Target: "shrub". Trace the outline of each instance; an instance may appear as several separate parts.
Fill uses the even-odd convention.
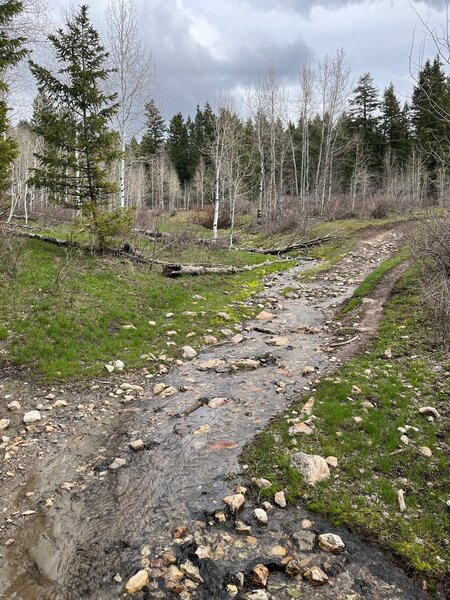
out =
[[[197,209],[192,211],[191,218],[192,223],[199,225],[207,229],[212,229],[213,225],[214,215],[214,206],[209,206],[202,209]],[[231,225],[231,221],[229,211],[222,208],[219,212],[218,228],[223,229],[228,227]]]

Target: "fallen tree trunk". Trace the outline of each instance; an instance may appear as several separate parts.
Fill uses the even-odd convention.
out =
[[[164,276],[172,278],[184,275],[222,274],[233,274],[250,271],[282,262],[289,262],[289,259],[278,259],[280,260],[268,261],[262,263],[240,267],[216,265],[217,266],[191,265],[184,265],[168,263],[164,263],[160,261],[153,261],[154,263],[162,266],[162,272]]]
[[[33,239],[53,244],[62,247],[76,247],[80,246],[77,243],[70,240],[65,240],[61,239],[34,233],[24,232],[26,231],[9,230],[9,232],[18,237]]]
[[[277,255],[286,253],[295,250],[306,249],[327,243],[333,239],[332,235],[327,235],[327,236],[315,238],[310,240],[303,241],[294,243],[284,247],[278,248],[260,249],[256,249],[242,248],[251,253],[256,253],[270,255]]]

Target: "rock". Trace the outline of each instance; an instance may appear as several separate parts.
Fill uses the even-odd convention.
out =
[[[203,583],[203,579],[200,575],[199,569],[191,562],[188,560],[179,566],[182,573],[183,573],[193,581],[197,583]]]
[[[252,570],[250,574],[250,582],[255,585],[262,587],[266,587],[268,582],[270,572],[266,566],[262,564],[257,564]]]
[[[17,401],[13,401],[8,404],[7,405],[8,410],[9,410],[12,412],[17,412],[21,410],[21,406],[19,402]]]
[[[352,385],[351,392],[353,394],[361,394],[362,392],[361,388],[355,385]]]
[[[283,546],[279,545],[274,545],[276,546],[271,547],[269,551],[269,556],[275,558],[283,558],[287,555],[287,551]]]
[[[321,568],[317,566],[313,566],[305,571],[302,576],[313,585],[322,585],[328,582],[328,577]]]
[[[428,447],[420,447],[419,450],[420,454],[424,456],[425,457],[429,458],[432,456],[432,452],[430,448]]]
[[[325,459],[328,465],[334,468],[337,468],[338,466],[338,461],[337,457],[331,456],[330,456]]]
[[[324,458],[317,455],[311,455],[300,452],[293,455],[291,459],[292,464],[303,476],[307,484],[314,485],[328,479],[330,476],[330,470]]]
[[[140,439],[138,440],[137,440],[130,442],[129,446],[132,450],[137,451],[139,451],[144,450],[145,446],[144,441]]]
[[[242,494],[234,494],[236,495],[231,495],[224,498],[223,502],[229,506],[233,512],[237,512],[242,509],[245,503],[245,496]]]
[[[50,508],[54,506],[54,500],[52,498],[48,498],[45,502],[44,505],[45,508]]]
[[[109,465],[109,469],[112,470],[116,470],[125,465],[127,461],[125,459],[119,458],[115,458],[113,462]]]
[[[148,570],[142,569],[127,581],[124,591],[129,595],[133,595],[139,591],[143,588],[148,585],[149,581]]]
[[[24,414],[23,419],[23,423],[25,424],[29,424],[40,421],[41,420],[41,416],[40,412],[36,410],[32,410]]]
[[[222,359],[209,359],[211,360],[204,361],[198,365],[198,369],[201,371],[213,370],[219,368],[223,367],[226,365],[226,361]]]
[[[312,528],[313,524],[313,523],[311,520],[307,519],[303,519],[301,522],[301,527],[308,530]]]
[[[400,441],[405,445],[409,445],[409,441],[410,441],[407,435],[403,435],[400,437]]]
[[[226,398],[217,397],[212,399],[208,402],[208,407],[214,409],[216,409],[228,403],[230,399]]]
[[[323,534],[319,535],[318,540],[320,548],[325,551],[336,553],[342,552],[345,548],[345,545],[340,536],[330,533],[326,533],[328,534]]]
[[[238,359],[232,361],[232,366],[237,369],[256,369],[260,366],[260,362],[259,360],[251,359]]]
[[[267,525],[268,521],[268,517],[266,512],[265,510],[260,508],[256,508],[253,512],[254,517],[255,517],[258,522],[264,525]]]
[[[175,387],[171,386],[168,386],[170,387],[166,387],[161,393],[160,396],[163,397],[169,397],[174,395],[178,393],[178,391]]]
[[[167,387],[166,384],[162,383],[159,383],[155,385],[153,389],[153,394],[156,395],[160,395],[166,388]]]
[[[256,316],[256,320],[265,321],[269,321],[274,319],[275,317],[276,319],[275,315],[267,311],[262,311]]]
[[[218,341],[216,337],[212,335],[205,335],[203,338],[205,344],[209,345],[213,345],[218,343]]]
[[[176,527],[172,529],[172,535],[173,539],[181,539],[185,537],[188,533],[188,528],[185,526],[179,526],[181,527]]]
[[[182,355],[184,359],[186,359],[190,360],[196,357],[197,353],[195,349],[190,346],[183,346],[182,349],[183,355]]]
[[[313,550],[315,544],[316,538],[316,534],[311,531],[306,530],[297,532],[292,535],[292,539],[298,548],[302,552],[309,552]]]
[[[8,419],[0,419],[0,432],[6,430],[9,426],[11,421]]]
[[[231,338],[231,342],[236,345],[240,343],[244,340],[244,336],[241,334],[236,334]]]
[[[306,415],[309,416],[312,414],[313,409],[315,402],[315,400],[312,396],[304,405],[301,410],[301,413]]]
[[[53,408],[58,408],[67,407],[68,405],[67,401],[63,400],[58,400],[53,404]]]
[[[231,597],[235,597],[238,595],[238,591],[239,591],[237,586],[233,584],[227,584],[226,588],[228,593]]]
[[[105,368],[110,374],[114,372],[114,370],[115,370],[113,365],[109,364],[104,364]]]
[[[269,596],[267,594],[264,590],[255,590],[250,593],[246,596],[247,600],[269,600]]]
[[[389,359],[391,359],[393,355],[392,352],[391,348],[387,348],[384,352],[384,356]]]
[[[134,330],[138,329],[132,324],[127,324],[122,326],[122,329],[127,330]]]
[[[287,563],[285,573],[290,577],[295,577],[301,573],[303,569],[301,564],[300,563],[297,559],[292,559]]]
[[[362,423],[363,419],[359,416],[355,416],[354,419],[353,419],[356,424],[358,424]]]
[[[166,580],[172,582],[179,582],[184,576],[180,569],[174,565],[171,565],[167,571],[166,575],[165,576]]]
[[[303,368],[302,373],[303,377],[307,377],[307,376],[312,374],[315,373],[315,368],[311,366],[307,366]]]
[[[196,556],[200,559],[212,559],[213,557],[211,548],[208,546],[198,546],[198,547],[195,552]]]
[[[218,312],[217,315],[220,318],[227,321],[231,320],[231,316],[228,313],[224,312]]]
[[[435,418],[435,419],[439,419],[440,415],[436,408],[430,406],[427,406],[419,408],[419,413],[426,416],[431,416]]]
[[[277,505],[282,508],[284,508],[288,505],[287,504],[284,491],[280,491],[275,494],[275,496],[274,500]]]
[[[266,489],[271,488],[272,484],[269,480],[262,478],[253,478],[252,481],[258,488],[262,489]]]
[[[397,493],[397,497],[399,505],[400,510],[402,513],[406,511],[407,508],[406,505],[404,497],[404,490],[400,489],[399,489]]]
[[[251,532],[251,526],[242,521],[238,520],[235,523],[235,528],[237,532],[245,534],[250,534]]]
[[[314,428],[304,422],[295,423],[295,424],[289,428],[289,435],[293,436],[302,434],[307,435],[312,435],[314,432]]]
[[[113,366],[115,370],[119,371],[123,371],[123,370],[125,366],[124,362],[120,360],[117,360],[113,362]]]
[[[266,341],[267,344],[270,345],[278,347],[284,347],[289,345],[289,339],[285,337],[278,336],[274,336]]]

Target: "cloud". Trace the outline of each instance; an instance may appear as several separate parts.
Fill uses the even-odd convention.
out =
[[[332,10],[370,3],[374,3],[378,0],[243,0],[248,6],[254,9],[268,10],[284,12],[296,12],[305,15],[309,15],[312,9],[317,8],[323,8],[328,10]],[[443,10],[446,6],[446,0],[417,0],[418,3],[422,3],[439,10]]]

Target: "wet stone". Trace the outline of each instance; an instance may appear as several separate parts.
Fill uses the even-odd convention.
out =
[[[328,582],[328,577],[321,568],[317,566],[313,566],[305,571],[303,574],[304,579],[305,579],[311,583],[311,585],[317,586],[322,585]]]
[[[144,587],[148,585],[149,581],[149,575],[146,569],[141,570],[128,580],[125,586],[125,593],[129,595],[133,595],[140,591]]]
[[[332,552],[336,553],[341,552],[345,549],[345,545],[340,536],[330,533],[326,533],[328,534],[323,534],[319,535],[318,540],[320,548],[325,551]]]
[[[257,564],[252,570],[250,574],[250,582],[255,585],[262,587],[266,587],[268,582],[270,573],[268,568],[262,564]]]
[[[292,539],[299,550],[303,552],[309,552],[313,550],[315,543],[316,539],[316,535],[313,531],[305,530],[303,531],[297,532],[292,535]]]

